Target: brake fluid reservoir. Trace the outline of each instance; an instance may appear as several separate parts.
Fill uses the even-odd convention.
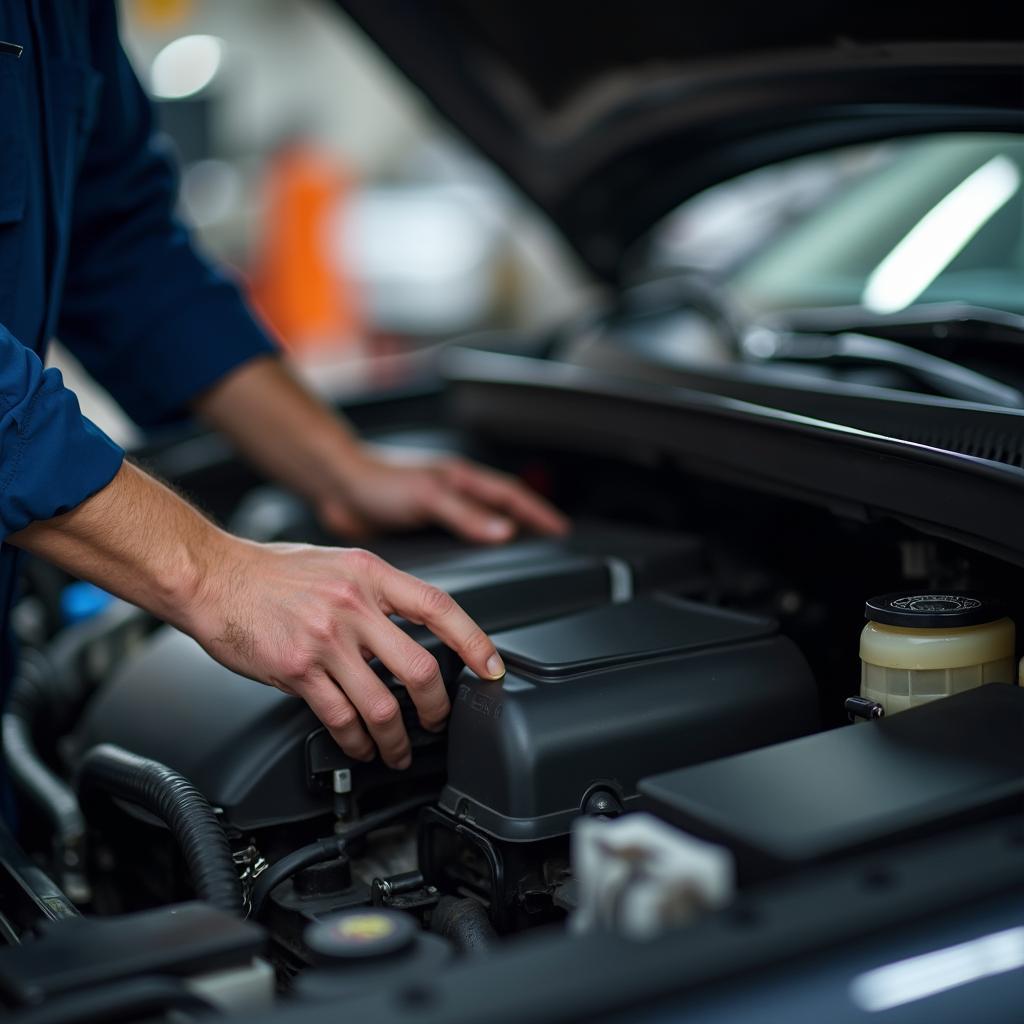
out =
[[[1014,682],[1015,627],[994,601],[966,594],[912,594],[898,593],[870,599],[864,612],[868,621],[860,636],[860,656],[862,664],[861,695],[882,705],[888,715],[990,682]]]

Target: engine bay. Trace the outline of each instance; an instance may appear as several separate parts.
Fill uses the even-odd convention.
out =
[[[866,599],[877,593],[903,591],[999,594],[1014,619],[1019,570],[999,560],[895,525],[681,474],[676,467],[499,446],[487,454],[530,479],[558,481],[554,495],[575,516],[576,528],[566,540],[524,538],[500,548],[471,548],[431,534],[381,542],[380,552],[397,565],[451,593],[494,639],[507,667],[504,680],[480,680],[422,627],[400,623],[438,658],[453,708],[446,730],[435,734],[420,728],[409,698],[381,664],[370,664],[399,700],[413,745],[413,765],[404,772],[347,758],[301,700],[250,682],[216,663],[191,639],[118,601],[72,626],[55,626],[57,586],[41,566],[32,579],[23,607],[34,613],[37,642],[27,643],[4,737],[16,766],[23,845],[71,906],[52,915],[42,931],[8,898],[3,913],[23,932],[5,967],[0,957],[0,990],[10,1006],[84,989],[140,969],[189,978],[215,1005],[246,1012],[280,1006],[328,1006],[341,999],[430,985],[449,970],[468,970],[506,948],[583,950],[589,935],[614,936],[632,942],[698,928],[753,896],[834,870],[877,870],[878,857],[903,852],[906,843],[957,836],[962,825],[1014,823],[1024,797],[1024,692],[1008,677],[889,717],[862,715],[846,701],[860,692],[857,640]],[[260,537],[326,543],[307,510],[274,488],[222,474],[205,499],[238,531]],[[127,951],[136,943],[160,950],[139,969]],[[51,919],[68,917],[84,943]]]

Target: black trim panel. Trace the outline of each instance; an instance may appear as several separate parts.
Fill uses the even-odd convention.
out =
[[[1024,565],[1024,530],[1020,527],[1024,501],[1024,470],[976,457],[901,440],[826,421],[682,388],[625,381],[591,370],[524,357],[455,349],[448,370],[454,414],[460,425],[503,438],[573,450],[618,454],[648,464],[669,457],[687,471],[809,501],[861,517],[894,517],[924,531]]]

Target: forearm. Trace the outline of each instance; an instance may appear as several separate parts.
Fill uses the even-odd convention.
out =
[[[410,529],[439,524],[474,542],[490,543],[508,541],[521,526],[546,534],[562,534],[570,527],[565,517],[516,479],[454,457],[424,453],[383,452],[361,442],[345,421],[306,389],[277,358],[254,358],[230,373],[193,403],[197,414],[232,439],[243,454],[267,474],[308,500],[325,528],[350,539],[369,536],[378,528]]]
[[[279,358],[258,358],[249,361],[228,375],[196,401],[195,410],[202,419],[231,439],[244,456],[270,476],[315,503],[329,496],[345,485],[345,477],[356,471],[361,459],[359,440],[341,417],[323,403],[298,381]]]
[[[107,486],[69,512],[44,521],[39,521],[8,537],[6,542],[39,556],[130,601],[183,628],[187,628],[189,615],[209,574],[216,549],[233,541],[180,497],[140,469],[126,462]]]

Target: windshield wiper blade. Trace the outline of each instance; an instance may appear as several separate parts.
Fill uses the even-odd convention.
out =
[[[884,314],[873,313],[861,306],[807,307],[787,309],[772,317],[772,327],[791,331],[824,334],[852,331],[870,334],[874,332],[898,334],[902,338],[913,337],[918,344],[928,339],[943,342],[962,340],[1006,344],[1015,346],[1024,345],[1024,315],[1007,311],[960,302],[917,303],[897,312]]]
[[[747,334],[743,341],[743,354],[758,361],[810,363],[854,363],[893,366],[910,375],[940,395],[960,400],[1017,409],[1024,408],[1024,393],[1013,387],[952,361],[891,340],[853,332],[835,334],[807,335],[789,332],[776,332],[759,326]]]

